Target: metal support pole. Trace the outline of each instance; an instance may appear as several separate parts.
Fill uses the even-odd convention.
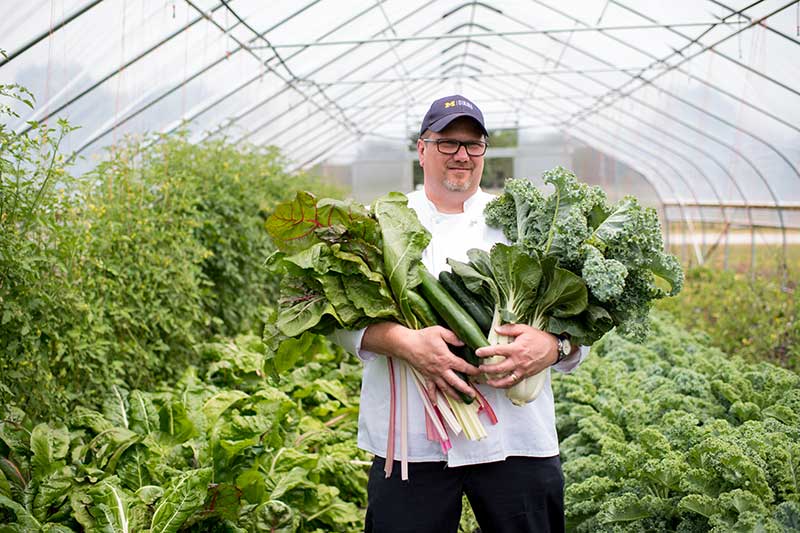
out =
[[[185,85],[224,61],[234,54],[246,48],[245,44],[240,43],[238,47],[222,56],[196,71],[181,82],[177,83],[157,97],[128,115],[113,125],[93,135],[78,148],[72,155],[70,159],[71,161],[79,154],[89,146],[117,127],[127,122],[132,119],[181,88]],[[321,0],[314,0],[312,3],[305,6],[269,29],[265,30],[265,34],[284,23],[291,18],[298,15],[312,5]],[[255,41],[255,37],[249,41],[251,42]],[[201,11],[204,16],[206,15]]]
[[[100,3],[103,0],[93,0],[84,6],[78,9],[53,27],[33,38],[3,58],[0,58],[0,67],[10,62],[18,56],[41,41],[62,28]]]
[[[204,19],[204,16],[199,16],[183,26],[155,44],[131,59],[124,64],[110,72],[88,87],[52,111],[47,111],[50,116],[56,115],[63,110],[93,91],[114,76],[119,74],[119,72],[128,68],[143,58],[159,48],[191,27],[198,22]],[[29,131],[33,126],[28,125],[18,133],[23,134]],[[211,11],[212,13],[224,5],[221,3],[215,6]]]

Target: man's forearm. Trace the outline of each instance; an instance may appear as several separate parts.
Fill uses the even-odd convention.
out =
[[[367,327],[362,338],[361,345],[362,349],[372,352],[397,357],[408,360],[409,354],[406,348],[409,339],[409,335],[413,335],[414,331],[400,324],[392,322],[383,322],[381,323],[373,324]]]

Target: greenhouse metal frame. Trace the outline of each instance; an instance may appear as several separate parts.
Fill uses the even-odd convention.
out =
[[[800,228],[800,10],[798,0],[638,2],[632,0],[550,1],[311,0],[307,2],[230,0],[89,0],[40,0],[8,11],[0,24],[1,83],[20,83],[38,98],[34,109],[18,107],[19,120],[10,126],[20,133],[59,116],[82,128],[70,134],[68,151],[90,166],[125,135],[164,134],[184,129],[192,140],[220,138],[279,148],[297,171],[333,158],[355,159],[366,140],[383,142],[405,152],[430,101],[445,94],[464,94],[481,106],[491,130],[516,129],[523,140],[548,132],[583,143],[629,166],[651,185],[668,232],[674,221],[686,234],[700,233],[692,248],[697,264],[728,240],[733,228],[748,228],[754,263],[758,228],[770,228],[779,235],[785,265],[787,244]]]

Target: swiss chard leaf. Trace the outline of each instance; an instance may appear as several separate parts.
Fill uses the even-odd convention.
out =
[[[374,232],[374,228],[365,220],[369,218],[368,212],[363,206],[353,201],[343,201],[331,199],[318,200],[313,194],[300,190],[293,201],[280,203],[266,222],[267,230],[276,246],[282,251],[292,253],[303,250],[321,240],[317,230],[323,230],[323,235],[329,238],[337,232],[343,232],[342,228],[352,228],[368,240]],[[333,227],[340,228],[332,232],[324,230]]]
[[[205,501],[209,483],[212,476],[212,468],[185,471],[167,487],[162,497],[158,502],[154,512],[150,526],[152,533],[174,533],[198,510],[202,507]]]
[[[150,397],[137,390],[133,390],[128,397],[130,412],[130,429],[133,431],[143,435],[148,435],[157,431],[159,424],[158,412]]]
[[[422,226],[413,210],[407,207],[407,197],[400,193],[391,193],[375,201],[374,209],[375,216],[382,230],[384,269],[395,298],[407,325],[415,329],[420,326],[410,306],[406,291],[415,288],[422,280],[418,269],[421,265],[421,254],[430,242],[430,233]]]
[[[24,507],[18,503],[0,494],[0,507],[4,507],[13,513],[16,517],[17,524],[25,529],[18,529],[18,531],[40,531],[41,527],[40,522]]]
[[[131,525],[130,509],[133,502],[131,495],[119,485],[119,481],[114,475],[101,481],[84,492],[80,498],[73,498],[73,510],[76,518],[86,532],[121,533],[127,533],[132,532]]]
[[[289,337],[297,336],[308,330],[313,330],[320,322],[325,314],[335,315],[335,311],[329,300],[325,296],[323,286],[317,278],[309,275],[295,265],[286,264],[287,274],[281,286],[281,310],[278,315],[276,324],[281,333]]]
[[[69,448],[69,432],[65,425],[61,425],[53,427],[43,423],[38,425],[32,430],[30,441],[30,449],[33,454],[32,461],[32,465],[36,476],[42,476],[63,465],[63,460],[67,455]]]

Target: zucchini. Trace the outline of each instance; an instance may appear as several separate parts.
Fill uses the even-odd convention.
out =
[[[407,291],[408,302],[411,309],[415,316],[423,327],[428,327],[438,325],[439,321],[431,307],[420,294],[411,289]]]
[[[474,350],[490,344],[483,332],[474,319],[456,301],[430,272],[423,270],[422,280],[418,288],[423,297],[443,320],[448,327],[468,346]]]
[[[418,293],[413,290],[407,291],[409,304],[414,314],[424,327],[434,326],[439,324],[439,320],[436,316],[433,310],[426,300]],[[467,358],[463,349],[469,350],[468,346],[457,347],[449,346],[451,351],[460,358],[464,359],[471,364],[478,366],[474,361],[478,358],[471,352],[472,359]],[[470,404],[474,399],[460,391],[457,391],[463,403]],[[456,373],[464,382],[469,383],[469,378],[466,374],[456,371]]]
[[[447,291],[476,322],[483,332],[486,334],[490,331],[492,322],[492,315],[481,302],[471,293],[466,288],[458,277],[450,271],[442,271],[439,275],[439,281]]]
[[[456,347],[452,347],[451,350],[454,353],[459,357],[463,359],[472,365],[476,367],[480,366],[481,362],[479,357],[475,354],[475,350],[468,346],[466,344]]]

